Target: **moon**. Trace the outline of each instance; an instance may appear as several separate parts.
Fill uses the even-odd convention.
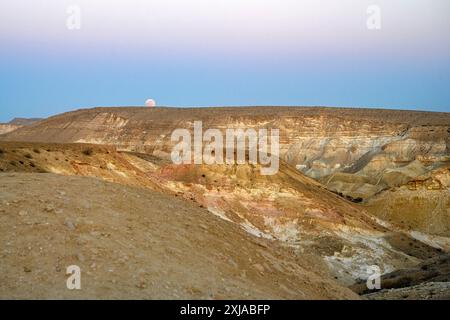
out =
[[[145,101],[145,105],[148,107],[155,107],[156,105],[156,101],[153,99],[148,99]]]

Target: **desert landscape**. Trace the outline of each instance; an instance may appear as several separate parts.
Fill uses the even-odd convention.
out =
[[[308,107],[231,107],[181,108],[159,107],[102,107],[72,111],[42,119],[20,119],[0,125],[0,298],[51,299],[65,298],[82,299],[450,299],[450,113],[375,109]],[[279,129],[279,169],[275,175],[262,175],[258,164],[174,164],[171,157],[173,131],[180,128],[192,131],[194,121],[202,121],[204,128]],[[82,276],[82,290],[67,290],[66,266],[79,265]],[[381,288],[373,290],[367,286],[368,267],[378,266],[381,274]]]

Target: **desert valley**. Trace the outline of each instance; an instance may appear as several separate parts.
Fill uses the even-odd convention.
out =
[[[441,299],[450,297],[450,113],[390,110],[311,107],[244,107],[184,108],[102,107],[69,112],[42,119],[21,119],[0,126],[0,298],[225,299]],[[279,168],[275,175],[262,175],[260,164],[173,164],[171,132],[180,128],[192,131],[195,121],[202,121],[204,128],[279,129]],[[66,267],[70,265],[79,265],[82,273],[82,290],[66,290]],[[365,281],[376,267],[381,274],[381,290],[371,290]]]

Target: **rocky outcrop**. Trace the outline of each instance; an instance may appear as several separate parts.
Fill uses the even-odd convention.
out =
[[[383,275],[380,280],[381,290],[369,290],[365,283],[358,283],[353,285],[352,288],[356,292],[365,294],[364,297],[371,299],[445,299],[450,298],[450,254],[441,254],[425,260],[416,266],[406,269],[402,269]]]
[[[85,177],[70,177],[48,173],[0,173],[0,243],[2,279],[0,286],[0,299],[358,299],[357,295],[328,276],[325,268],[315,258],[304,256],[300,259],[289,249],[276,242],[253,237],[233,224],[213,216],[204,209],[172,196],[140,188],[136,188]],[[76,264],[81,270],[81,290],[67,290],[66,268]]]
[[[302,247],[320,251],[339,279],[347,283],[364,271],[351,269],[363,260],[367,263],[389,261],[385,266],[387,271],[397,268],[401,259],[385,240],[378,240],[383,234],[359,219],[361,212],[367,212],[389,224],[390,228],[413,236],[412,231],[448,238],[450,229],[448,189],[449,172],[447,168],[450,158],[450,113],[361,109],[264,107],[244,108],[99,108],[75,111],[52,117],[2,136],[1,140],[111,145],[123,152],[120,156],[123,168],[115,165],[116,171],[125,172],[127,178],[111,169],[107,174],[96,167],[92,168],[76,162],[68,169],[108,177],[118,182],[135,181],[132,172],[139,172],[155,186],[195,201],[220,217],[236,222],[248,231],[260,236],[268,235],[295,245],[302,242]],[[222,166],[172,166],[169,156],[174,144],[170,138],[174,129],[181,128],[192,130],[194,121],[202,121],[204,129],[251,128],[279,129],[280,135],[280,155],[283,163],[279,176],[264,179],[256,178],[255,169],[248,165],[237,168]],[[319,182],[309,181],[302,174]],[[433,239],[429,244],[438,246]],[[138,169],[128,169],[129,164]],[[409,257],[406,263],[413,262]]]
[[[414,230],[429,234],[450,237],[450,165],[448,164],[414,177],[411,175],[409,179],[404,178],[405,183],[381,192],[367,201],[365,208],[374,215],[384,220],[397,225],[407,230]]]
[[[271,128],[280,130],[280,154],[285,161],[308,176],[318,180],[331,190],[348,198],[365,200],[385,189],[404,184],[417,176],[450,162],[450,114],[409,111],[359,109],[261,107],[247,108],[198,108],[188,109],[166,108],[133,108],[98,108],[71,112],[53,117],[3,136],[2,140],[89,143],[115,145],[121,150],[152,154],[168,157],[174,144],[170,140],[171,134],[175,128],[185,128],[192,129],[194,121],[202,121],[204,129],[217,128],[224,130],[228,128]]]
[[[14,118],[14,119],[7,123],[0,123],[0,135],[8,133],[18,129],[24,126],[30,125],[40,120],[42,120],[38,118]]]
[[[415,264],[421,256],[416,251],[431,253],[429,245],[420,244],[417,250],[412,252],[408,248],[400,249],[396,243],[392,243],[385,236],[397,232],[384,227],[370,216],[363,208],[328,191],[316,181],[304,175],[293,167],[281,160],[278,174],[270,176],[261,175],[258,165],[174,165],[170,161],[147,154],[116,151],[115,147],[101,145],[0,142],[0,172],[47,172],[71,176],[87,176],[121,184],[159,191],[174,198],[183,199],[190,204],[206,210],[224,220],[231,222],[256,238],[267,239],[281,243],[300,255],[320,258],[321,263],[328,267],[333,278],[346,285],[366,276],[365,265],[377,264],[386,272]]]
[[[13,131],[21,127],[23,126],[18,125],[14,125],[10,124],[0,123],[0,135],[8,133]]]

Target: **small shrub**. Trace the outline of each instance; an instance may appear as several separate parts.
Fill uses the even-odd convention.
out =
[[[39,149],[35,148],[33,150],[34,153],[40,154],[41,153]]]
[[[400,278],[396,283],[396,287],[398,288],[402,288],[410,286],[412,283],[413,285],[413,279],[411,277],[405,276],[407,277]]]
[[[87,156],[91,156],[93,153],[93,149],[91,148],[87,148],[83,150],[82,153]]]
[[[28,153],[24,155],[26,156],[25,157],[29,159],[32,159],[32,155]]]
[[[13,161],[13,160],[9,162],[10,165],[15,166],[17,165],[15,161]]]
[[[35,167],[37,166],[33,163],[31,161],[29,165],[34,168]]]
[[[0,155],[5,153],[5,151],[4,150],[0,148]]]

